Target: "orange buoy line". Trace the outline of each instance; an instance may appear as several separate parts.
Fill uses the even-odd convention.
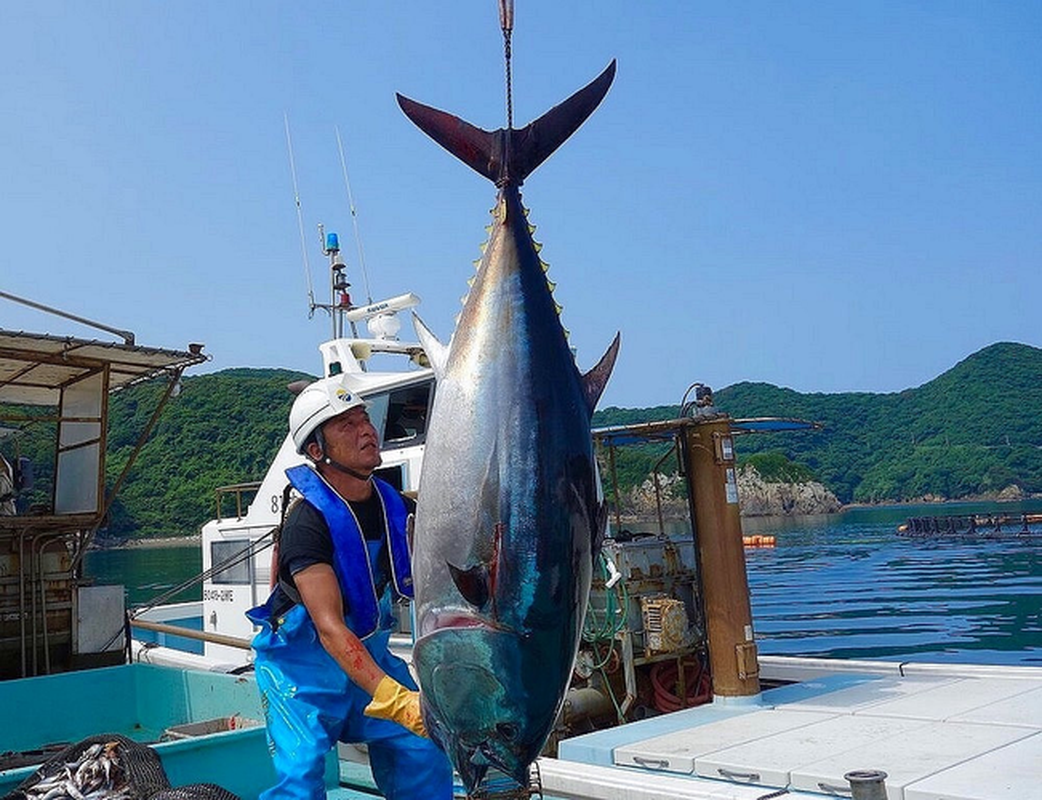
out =
[[[743,545],[746,547],[773,547],[776,543],[776,537],[772,535],[743,535]]]

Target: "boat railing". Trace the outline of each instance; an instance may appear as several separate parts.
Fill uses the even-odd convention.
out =
[[[224,517],[222,511],[229,497],[233,498],[235,509],[235,517],[241,519],[244,515],[244,508],[255,496],[261,485],[261,481],[255,481],[218,487],[215,492],[216,519],[220,522]]]

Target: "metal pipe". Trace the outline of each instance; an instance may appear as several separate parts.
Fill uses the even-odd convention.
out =
[[[0,290],[0,297],[20,303],[29,307],[49,313],[108,332],[123,338],[126,345],[134,346],[135,336],[133,332],[110,327],[92,320],[65,312]]]
[[[49,634],[47,617],[46,596],[46,577],[44,571],[44,552],[47,546],[58,540],[64,539],[65,533],[53,533],[49,535],[43,534],[35,539],[32,547],[34,551],[38,545],[39,553],[36,557],[37,571],[38,576],[36,582],[40,595],[42,636],[44,651],[44,675],[51,675]],[[72,636],[71,611],[70,613],[70,641]],[[35,671],[35,636],[34,638],[34,673]],[[69,575],[71,580],[71,571]]]
[[[19,604],[20,637],[21,659],[21,677],[27,677],[26,634],[25,615],[26,611],[25,592],[24,547],[24,539],[31,526],[27,526],[19,531],[18,538]]]
[[[615,448],[613,444],[609,444],[608,450],[609,456],[609,461],[614,499],[614,505],[616,532],[621,531],[621,499],[619,496],[619,488],[617,474],[615,455]]]
[[[720,414],[700,416],[684,428],[684,455],[696,536],[699,572],[702,587],[713,689],[715,696],[750,696],[760,693],[759,674],[738,502],[733,445],[729,416]]]
[[[187,638],[247,650],[251,650],[251,642],[243,638],[220,634],[211,633],[160,623],[137,619],[130,619],[131,627],[179,636]]]
[[[619,707],[618,714],[620,723],[625,722],[625,715],[637,697],[637,689],[635,667],[632,640],[632,634],[627,628],[621,632],[619,636],[622,648],[626,694]]]
[[[32,675],[38,675],[37,615],[36,604],[36,595],[33,576],[35,568],[34,559],[34,540],[29,541],[28,573],[29,579],[27,589],[30,599],[29,605],[32,655]],[[26,571],[24,562],[20,565],[24,575]]]
[[[674,442],[673,448],[665,453],[654,466],[652,473],[654,484],[659,536],[665,535],[665,531],[661,493],[661,485],[659,479],[661,472],[661,467],[665,460],[673,454],[676,448],[676,443]]]
[[[561,719],[565,725],[571,727],[578,723],[586,720],[609,716],[615,712],[614,704],[610,698],[599,690],[592,687],[570,688],[567,692],[561,713]]]
[[[858,770],[845,773],[844,778],[851,784],[852,800],[887,800],[887,794],[885,784],[887,773],[881,770]]]

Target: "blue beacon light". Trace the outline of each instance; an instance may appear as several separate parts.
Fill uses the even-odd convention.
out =
[[[325,247],[326,253],[336,253],[340,251],[338,235],[335,232],[326,233]]]

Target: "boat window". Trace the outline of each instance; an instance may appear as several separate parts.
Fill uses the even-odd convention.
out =
[[[253,585],[253,570],[252,557],[249,553],[251,543],[247,540],[234,540],[232,541],[217,541],[211,542],[211,565],[215,568],[225,563],[223,568],[213,574],[212,584]]]
[[[396,490],[403,491],[404,486],[402,465],[398,464],[390,467],[382,467],[374,471],[376,475],[393,486]]]
[[[369,412],[374,424],[381,435],[382,445],[384,449],[412,446],[423,443],[425,439],[428,418],[433,392],[433,380],[400,388],[367,398],[370,402]]]

